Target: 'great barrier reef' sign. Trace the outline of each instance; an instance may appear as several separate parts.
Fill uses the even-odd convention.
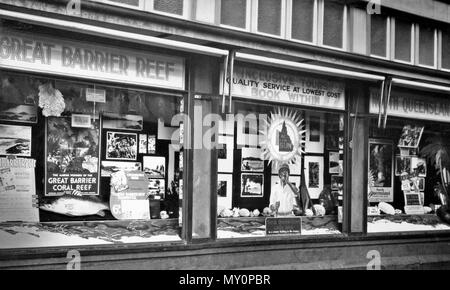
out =
[[[183,90],[184,86],[184,73],[185,67],[183,58],[152,53],[144,53],[134,50],[102,45],[94,45],[90,43],[79,41],[75,42],[55,38],[38,36],[13,30],[3,29],[0,33],[0,67],[25,70],[30,70],[35,72],[54,73],[66,76],[100,79],[107,81],[137,84]]]

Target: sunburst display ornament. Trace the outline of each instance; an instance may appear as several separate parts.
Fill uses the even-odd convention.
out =
[[[303,121],[297,113],[297,112],[286,109],[282,110],[278,108],[277,112],[272,112],[268,120],[265,120],[265,130],[261,130],[260,132],[263,137],[260,143],[263,150],[264,159],[278,167],[280,165],[285,163],[290,164],[298,163],[303,153],[303,146],[305,142],[304,137],[305,132]]]

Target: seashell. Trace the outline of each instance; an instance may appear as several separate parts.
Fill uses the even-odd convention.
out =
[[[313,206],[316,212],[317,216],[324,216],[326,212],[325,208],[321,205],[320,204],[317,204],[313,205]]]
[[[233,216],[233,211],[230,209],[224,209],[220,214],[220,216],[224,218],[228,218]]]
[[[233,208],[233,217],[236,218],[240,216],[239,213],[239,208]]]
[[[424,213],[427,214],[431,213],[433,211],[431,207],[425,206],[422,208],[424,209]]]
[[[169,216],[166,211],[161,211],[160,214],[160,218],[163,219],[168,219],[169,217]]]
[[[305,215],[309,217],[312,217],[314,215],[312,210],[310,209],[306,209],[305,211]]]
[[[255,209],[252,213],[254,217],[259,217],[260,215],[260,211],[257,209]]]
[[[395,211],[394,207],[393,207],[389,204],[384,202],[380,202],[378,205],[379,209],[384,213],[390,215],[395,215]]]
[[[265,207],[263,210],[263,215],[266,216],[270,216],[272,212],[269,207]]]
[[[244,208],[242,209],[240,209],[239,212],[239,216],[242,217],[249,217],[250,215],[250,211],[248,209]]]
[[[403,213],[402,210],[398,209],[395,209],[395,214],[398,215],[402,214]]]

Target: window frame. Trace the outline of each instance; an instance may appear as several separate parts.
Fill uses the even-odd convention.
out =
[[[437,49],[438,45],[438,39],[437,41],[438,35],[437,30],[435,27],[433,30],[434,38],[433,42],[434,46],[433,57],[433,65],[429,65],[423,64],[420,63],[420,25],[419,23],[415,23],[415,59],[414,63],[418,66],[428,68],[437,69],[437,65],[438,51]]]
[[[407,61],[396,59],[396,53],[395,49],[396,41],[395,37],[396,35],[396,27],[397,19],[393,17],[391,21],[391,47],[390,52],[391,50],[391,56],[390,60],[399,63],[414,65],[415,59],[415,55],[416,51],[415,46],[415,23],[411,21],[411,41],[410,45],[411,53],[410,60],[409,62]]]
[[[391,17],[387,16],[386,17],[386,56],[380,56],[372,53],[372,44],[370,40],[369,44],[369,55],[374,58],[382,59],[386,60],[390,60],[392,55],[391,50],[392,35],[391,24]],[[370,28],[372,27],[372,19],[370,16],[370,23],[371,27]],[[370,32],[370,39],[371,41],[372,37],[371,31]]]
[[[113,1],[109,0],[90,0],[91,2],[95,2],[102,3],[110,5],[119,6],[125,8],[133,9],[138,10],[144,10],[146,0],[137,0],[139,1],[139,5],[137,6],[135,6],[118,2]]]
[[[221,16],[222,0],[216,0],[217,10],[216,8],[217,17],[216,24],[221,27],[240,31],[250,31],[251,26],[252,10],[252,0],[245,0],[246,2],[246,11],[245,16],[246,14],[245,24],[245,28],[223,24],[221,22]]]
[[[278,38],[281,39],[286,39],[286,21],[287,23],[286,16],[286,9],[287,5],[286,0],[278,0],[281,2],[280,17],[280,33],[279,35],[262,32],[258,30],[258,21],[259,17],[258,12],[258,8],[259,0],[251,0],[252,3],[251,8],[251,15],[253,16],[251,20],[250,31],[259,35],[261,35]]]
[[[348,49],[348,9],[348,5],[344,4],[342,5],[344,6],[343,11],[343,25],[342,30],[343,28],[342,41],[342,47],[336,47],[324,44],[324,22],[325,2],[326,0],[319,0],[318,9],[318,41],[317,45],[326,48],[342,51],[347,51]]]
[[[450,72],[450,67],[448,68],[443,67],[443,50],[443,37],[444,31],[441,29],[439,29],[437,33],[438,42],[437,45],[437,69],[442,70],[440,71]]]
[[[182,0],[183,2],[183,14],[181,15],[161,11],[154,9],[154,1],[156,0],[141,0],[139,1],[144,1],[144,9],[145,11],[163,15],[165,16],[191,20],[193,17],[195,0]]]
[[[291,41],[306,44],[310,44],[317,45],[319,36],[318,35],[318,17],[319,19],[318,12],[319,0],[314,0],[313,15],[312,38],[312,42],[304,40],[298,39],[292,37],[292,33],[293,11],[293,1],[296,1],[294,0],[287,0],[286,7],[286,39],[290,40]]]

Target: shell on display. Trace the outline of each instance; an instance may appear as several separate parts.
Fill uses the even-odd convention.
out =
[[[248,209],[244,208],[243,208],[239,210],[239,216],[242,217],[249,217],[250,215],[250,211]]]
[[[316,212],[317,216],[325,216],[326,211],[324,207],[323,206],[319,204],[314,204],[316,205],[313,205]]]
[[[233,211],[230,209],[225,208],[225,209],[222,210],[220,214],[220,216],[224,218],[228,218],[233,216]]]
[[[257,209],[255,209],[252,213],[254,217],[259,217],[260,215],[260,211]]]
[[[395,215],[395,211],[394,207],[393,207],[389,204],[384,202],[380,202],[378,205],[378,208],[384,213],[390,215]]]
[[[239,208],[233,208],[233,217],[235,218],[240,217],[239,212]]]
[[[424,207],[424,213],[427,214],[431,213],[433,210],[432,208],[428,206],[424,206],[423,209]]]
[[[168,219],[169,217],[169,216],[166,211],[161,211],[160,214],[160,218],[163,219]]]
[[[309,217],[312,217],[314,215],[312,210],[310,209],[306,209],[305,211],[305,215]]]
[[[265,207],[263,210],[263,216],[270,216],[272,212],[269,207]]]
[[[402,210],[398,209],[395,209],[395,214],[398,215],[402,214],[403,213]]]

